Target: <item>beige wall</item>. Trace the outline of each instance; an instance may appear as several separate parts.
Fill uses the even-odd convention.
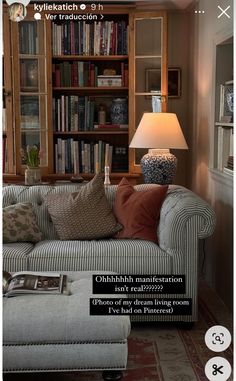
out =
[[[189,78],[189,12],[184,12],[173,11],[168,13],[168,67],[177,67],[181,68],[181,85],[182,89],[180,98],[170,98],[168,101],[168,111],[176,113],[180,122],[183,132],[188,144],[189,136],[189,130],[191,127],[188,122],[188,107],[187,107],[189,96],[189,87],[188,89]],[[187,173],[187,163],[189,159],[190,153],[189,151],[179,150],[172,150],[172,153],[177,156],[178,162],[177,174],[174,183],[181,185],[186,186],[188,178]]]
[[[217,3],[210,0],[199,0],[198,7],[199,10],[205,10],[205,13],[197,16],[192,11],[190,15],[191,34],[190,53],[190,65],[191,75],[189,83],[189,103],[191,132],[189,138],[191,148],[191,152],[188,170],[190,188],[210,203],[216,211],[217,217],[217,226],[215,234],[212,238],[207,240],[206,247],[206,272],[205,276],[209,284],[214,287],[217,292],[229,307],[232,307],[232,299],[233,283],[232,279],[233,235],[232,221],[233,205],[233,197],[232,180],[217,174],[211,170],[213,163],[214,140],[215,100],[215,66],[216,44],[225,40],[232,35],[233,27],[232,19],[223,16],[218,20],[218,16],[220,12],[217,7]],[[228,0],[227,1],[221,0],[220,5],[224,9],[231,3],[231,10],[228,11],[232,14],[232,1]]]

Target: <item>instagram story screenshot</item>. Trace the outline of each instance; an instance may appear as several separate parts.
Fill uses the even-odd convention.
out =
[[[234,96],[234,0],[66,0],[4,0],[0,6],[2,43],[1,78],[1,147],[0,152],[2,220],[2,357],[1,376],[4,381],[234,381],[233,320],[233,289]]]

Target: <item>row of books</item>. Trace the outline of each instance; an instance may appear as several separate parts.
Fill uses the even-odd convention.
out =
[[[102,79],[106,79],[104,75],[99,75],[99,70],[97,65],[92,62],[88,61],[67,61],[59,63],[54,63],[52,67],[53,71],[53,85],[56,87],[90,87],[103,86]],[[128,87],[128,64],[121,62],[120,69],[120,80],[118,83],[114,75],[111,81],[107,81],[106,86],[123,86]]]
[[[53,124],[55,132],[67,132],[86,131],[90,131],[102,129],[113,130],[128,130],[128,124],[110,124],[112,123],[100,124],[94,121],[98,119],[98,109],[99,105],[96,102],[95,98],[90,96],[65,95],[61,95],[61,97],[53,98]]]
[[[234,168],[234,157],[230,155],[228,158],[227,163],[227,168],[231,169],[232,171]]]
[[[224,165],[223,172],[228,174],[229,175],[233,176],[234,164],[234,156],[230,155],[229,155],[226,166],[225,167]]]
[[[20,45],[19,43],[20,49],[20,54],[31,54],[33,55],[38,54],[38,41],[37,28],[37,24],[33,21],[25,21],[21,23],[19,23],[19,39]]]
[[[128,147],[122,147],[110,145],[110,144],[101,140],[94,142],[79,141],[72,138],[63,139],[57,137],[55,145],[55,172],[59,174],[72,173],[97,173],[104,172],[105,165],[110,167],[111,172],[128,172]]]
[[[59,98],[53,98],[53,121],[54,131],[59,132],[85,131],[93,130],[94,122],[95,107],[95,103],[94,98],[87,96],[83,96],[71,95],[67,96],[63,95]]]
[[[221,171],[225,170],[224,169],[224,168],[229,166],[230,170],[233,165],[233,158],[232,160],[234,148],[233,147],[234,139],[233,128],[227,128],[223,126],[217,126],[217,168]],[[229,159],[230,156],[230,161]]]
[[[72,22],[74,21],[67,22],[60,24],[53,23],[52,31],[53,33],[53,55],[127,55],[128,49],[128,26],[126,21],[121,20],[119,21],[95,21],[91,23],[87,23],[84,21]]]

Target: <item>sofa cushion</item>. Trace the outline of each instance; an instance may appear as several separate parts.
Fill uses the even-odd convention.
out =
[[[4,270],[11,272],[14,272],[28,269],[28,255],[33,248],[33,244],[31,243],[26,243],[21,242],[17,243],[10,243],[4,244],[2,248],[3,256],[3,262],[2,266]]]
[[[165,274],[172,274],[172,257],[166,252],[160,249],[159,246],[152,242],[143,240],[111,239],[110,240],[70,241],[51,240],[38,242],[28,256],[28,260],[29,270],[40,271],[75,271],[98,270],[115,271],[119,273],[148,274],[154,273]]]
[[[39,242],[42,238],[42,234],[37,224],[32,204],[30,203],[16,203],[18,204],[8,206],[3,209],[3,242],[7,243],[14,242]]]
[[[79,191],[72,193],[56,194],[44,196],[51,217],[59,237],[61,240],[98,239],[112,236],[120,230],[121,228],[120,224],[118,224],[106,197],[104,189],[103,179],[97,174],[89,183],[79,189]]]
[[[157,227],[160,214],[160,210],[168,189],[168,186],[157,185],[154,187],[145,191],[137,192],[127,179],[123,178],[119,184],[116,195],[114,209],[115,214],[119,222],[123,225],[123,229],[117,234],[117,238],[126,238],[150,240],[157,243]]]

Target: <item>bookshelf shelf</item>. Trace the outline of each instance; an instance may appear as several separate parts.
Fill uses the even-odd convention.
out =
[[[233,128],[234,124],[232,123],[218,122],[217,123],[216,121],[215,126],[219,126]]]
[[[50,173],[48,174],[43,176],[42,179],[43,182],[51,183],[53,184],[58,182],[59,183],[66,182],[71,183],[70,181],[71,177],[75,174],[60,174]],[[139,174],[132,174],[125,172],[122,172],[118,173],[111,173],[110,176],[110,180],[111,178],[113,184],[115,184],[119,183],[120,179],[120,178],[124,177],[128,178],[131,183],[136,184],[139,178]],[[4,178],[5,183],[13,183],[24,184],[24,179],[23,175],[18,175],[6,174],[5,173]],[[90,174],[81,174],[85,181],[87,181],[91,180],[94,175],[94,173]]]
[[[112,184],[118,184],[120,180],[123,176],[130,180],[128,181],[135,185],[139,179],[139,175],[137,174],[132,174],[125,172],[122,172],[118,173],[110,173],[110,178],[112,182]],[[69,182],[72,175],[74,174],[62,174],[64,175],[56,174],[51,174],[47,177],[43,177],[44,182],[45,181],[49,181],[53,183],[56,183],[57,181],[61,183],[63,180],[67,182],[68,181]],[[80,175],[84,178],[85,182],[90,180],[94,177],[94,173],[82,173]]]
[[[32,59],[45,58],[45,54],[19,54],[19,58],[22,59]]]
[[[227,81],[222,85],[220,85],[219,104],[217,105],[219,110],[219,121],[215,121],[215,159],[214,168],[220,171],[228,176],[233,176],[234,159],[234,123],[232,122],[233,118],[233,110],[229,106],[225,94],[228,90],[230,97],[233,92],[233,85],[232,81]],[[228,85],[232,86],[228,89]]]
[[[25,87],[21,87],[21,92],[23,93],[27,92],[28,93],[35,93],[37,92],[38,94],[38,88],[34,87],[27,86]]]
[[[228,178],[233,179],[234,165],[234,109],[233,105],[234,95],[233,66],[233,53],[234,49],[233,44],[233,37],[216,44],[215,81],[215,118],[213,138],[214,144],[212,151],[212,166],[215,171],[220,173],[223,179]]]
[[[79,55],[53,55],[52,59],[55,60],[72,60],[77,61],[75,60],[84,61],[88,60],[95,61],[114,61],[112,60],[119,61],[128,60],[129,56],[127,55],[105,55],[99,56],[93,55],[89,56]]]
[[[234,95],[233,66],[233,54],[234,50],[233,41],[233,37],[226,40],[222,40],[220,43],[216,44],[215,69],[215,118],[213,138],[214,143],[212,151],[212,166],[214,170],[219,171],[224,178],[228,177],[232,179],[233,177],[234,163],[234,109],[233,105]]]
[[[56,174],[52,173],[54,174],[50,174],[50,177],[52,177],[52,179],[63,179],[64,177],[69,179],[73,173],[61,174]],[[110,175],[110,177],[125,176],[127,176],[127,172],[118,172],[120,173],[115,172],[111,172]],[[94,176],[94,173],[81,173],[82,176],[86,179],[86,178],[90,178]],[[130,175],[130,177],[138,178],[138,175]]]
[[[113,86],[105,87],[101,87],[95,86],[97,87],[88,86],[90,87],[53,87],[53,90],[56,91],[89,91],[104,92],[123,91],[128,91],[128,87],[119,87]]]
[[[128,135],[128,131],[126,129],[125,131],[121,130],[112,131],[106,130],[103,130],[99,131],[79,131],[63,132],[55,131],[52,133],[56,136],[57,135],[64,135],[68,136],[73,135],[94,135]]]

